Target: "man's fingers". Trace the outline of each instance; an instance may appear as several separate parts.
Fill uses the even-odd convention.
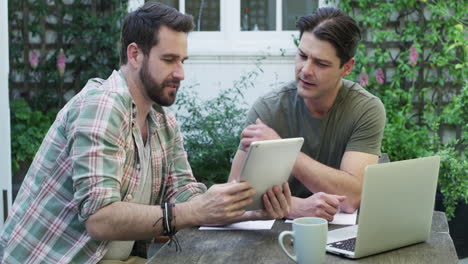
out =
[[[272,189],[270,189],[262,195],[263,203],[264,201],[265,211],[268,215],[268,217],[275,218],[281,218],[286,217],[289,212],[291,196],[289,187],[287,183],[283,185],[283,190],[280,189],[280,187],[275,185]]]
[[[345,196],[333,195],[321,193],[322,194],[318,197],[321,199],[331,206],[337,208],[339,208],[340,205],[343,200],[347,198]]]
[[[273,207],[271,203],[267,194],[263,194],[262,197],[264,203],[265,209],[265,210],[271,214],[272,213],[274,213]]]
[[[319,217],[323,218],[330,222],[333,221],[334,215],[333,213],[330,213],[325,210],[321,209],[321,210],[319,209],[317,213],[316,211],[316,216]]]
[[[247,151],[253,141],[253,139],[251,138],[242,138],[240,144],[241,142],[241,144],[246,150]]]
[[[243,182],[230,182],[222,184],[222,188],[225,188],[225,193],[230,194],[232,194],[240,192],[246,190],[251,189],[251,187],[250,183],[246,181],[241,181]]]
[[[328,214],[332,216],[333,216],[338,212],[338,208],[333,207],[329,206],[331,207],[327,207],[324,211]]]
[[[346,196],[340,196],[334,195],[334,199],[332,199],[332,206],[337,208],[338,209],[339,209],[341,204],[346,198]]]
[[[252,198],[249,198],[235,202],[230,205],[226,207],[226,210],[228,214],[234,212],[239,209],[241,209],[250,204],[254,201],[253,200]]]
[[[334,218],[334,214],[326,214],[326,215],[325,219],[330,222],[332,222]]]
[[[247,127],[243,130],[242,130],[241,134],[241,138],[249,138],[254,137],[255,133],[255,128],[254,128],[250,126]]]
[[[231,211],[227,213],[226,218],[228,219],[236,217],[243,215],[246,211],[244,210],[237,210],[235,211]]]
[[[339,204],[335,198],[330,196],[327,196],[319,198],[317,207],[323,211],[325,213],[332,215],[336,214],[338,210],[339,206]]]
[[[291,205],[291,199],[292,195],[290,190],[289,185],[286,181],[283,185],[283,192],[285,196],[287,202],[290,207]]]
[[[288,203],[287,198],[284,193],[284,190],[282,190],[277,186],[276,185],[273,189],[275,192],[276,199],[278,200],[280,207],[278,208],[280,211],[282,215],[287,214],[288,214],[290,206],[290,203]],[[284,188],[284,185],[283,186]]]
[[[272,189],[271,189],[267,191],[267,193],[268,197],[274,211],[276,212],[280,212],[281,210],[280,202],[279,201],[275,193]],[[279,188],[276,186],[274,186],[274,188]]]
[[[339,203],[334,203],[336,202],[330,203],[330,200],[326,200],[325,202],[324,200],[324,206],[323,208],[325,212],[329,214],[334,215],[338,212],[339,207]]]
[[[254,189],[249,188],[249,189],[229,195],[227,200],[225,201],[227,206],[225,208],[226,216],[229,217],[233,217],[241,215],[246,211],[241,208],[243,208],[247,205],[252,203],[253,201],[252,197],[255,193]]]
[[[236,193],[230,195],[230,198],[226,201],[229,203],[235,203],[252,197],[256,192],[255,190],[250,188],[251,189],[244,190],[240,192]]]

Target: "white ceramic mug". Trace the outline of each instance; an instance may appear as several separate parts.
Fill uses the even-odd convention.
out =
[[[286,254],[295,262],[311,264],[324,263],[325,259],[325,252],[327,237],[328,223],[325,219],[314,217],[302,217],[294,220],[292,224],[292,231],[285,231],[281,232],[278,238],[279,245]],[[294,239],[293,240],[295,255],[291,254],[284,246],[283,242],[284,238],[290,236]]]

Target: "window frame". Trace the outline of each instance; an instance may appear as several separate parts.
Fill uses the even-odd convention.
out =
[[[210,56],[246,56],[259,55],[260,52],[264,55],[293,55],[296,51],[293,40],[293,35],[297,37],[298,31],[282,31],[282,0],[276,0],[276,29],[273,31],[241,31],[241,0],[220,0],[220,31],[216,32],[212,32],[194,31],[189,34],[189,55],[201,56],[205,55]],[[179,0],[179,6],[182,7],[181,2],[186,2],[183,0]],[[181,8],[180,12],[186,12]]]
[[[241,23],[240,19],[241,5],[241,0],[220,0],[220,31],[194,31],[190,33],[188,37],[189,41],[188,50],[189,56],[238,56],[267,55],[279,56],[294,55],[296,51],[293,39],[299,36],[298,30],[282,30],[282,24],[283,20],[282,11],[282,5],[284,0],[276,0],[276,30],[272,31],[241,31]],[[129,0],[129,10],[133,10],[136,7],[143,5],[144,0]],[[318,0],[318,7],[328,6],[337,4],[338,0],[333,3],[326,3],[327,0]],[[185,13],[185,0],[179,0],[179,11]]]

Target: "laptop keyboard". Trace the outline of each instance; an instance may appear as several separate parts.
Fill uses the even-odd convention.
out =
[[[327,244],[332,247],[340,249],[349,251],[354,252],[355,248],[356,238],[350,238],[350,239],[339,241],[332,243]]]

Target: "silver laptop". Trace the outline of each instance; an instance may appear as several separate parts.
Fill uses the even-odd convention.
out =
[[[431,227],[437,182],[439,172],[440,160],[438,156],[429,157],[395,162],[372,165],[368,166],[365,171],[359,216],[357,225],[330,231],[328,232],[327,251],[336,254],[351,258],[358,258],[425,241],[429,238]]]

